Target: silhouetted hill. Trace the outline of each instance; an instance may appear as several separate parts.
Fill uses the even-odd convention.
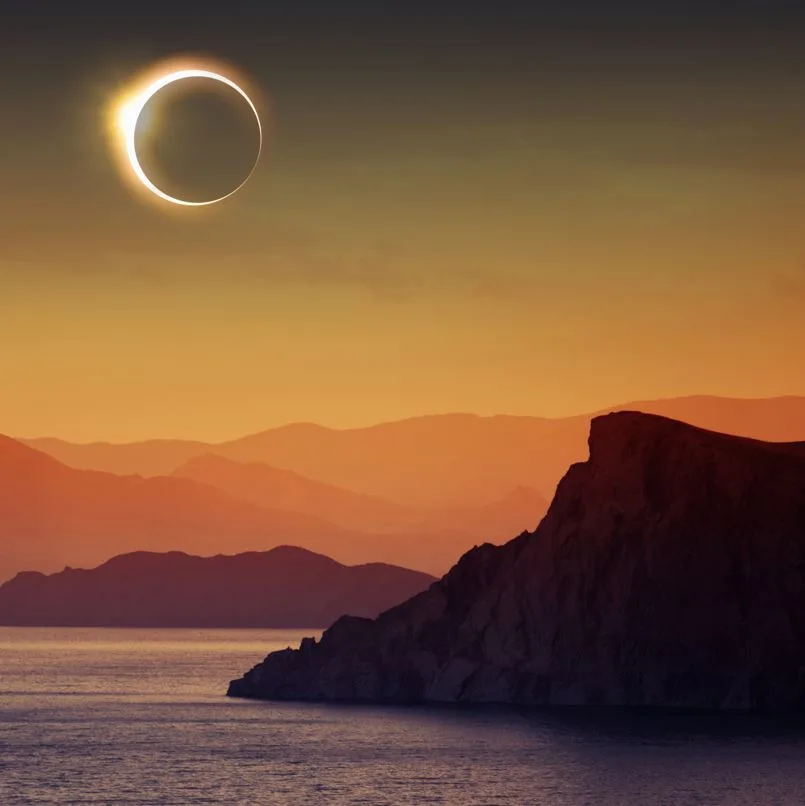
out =
[[[266,552],[202,558],[179,552],[161,553],[140,552],[118,556],[91,570],[68,569],[50,576],[29,572],[21,573],[0,587],[0,625],[39,626],[244,627],[301,628],[328,626],[341,615],[373,616],[425,589],[435,579],[423,573],[384,564],[345,566],[325,556],[294,547],[282,546]]]
[[[52,440],[30,442],[72,466],[146,475],[166,474],[195,456],[211,453],[243,463],[260,462],[300,474],[308,479],[404,505],[430,509],[473,507],[503,499],[519,486],[531,487],[549,498],[568,465],[585,457],[590,415],[556,419],[506,416],[480,417],[463,413],[421,417],[364,428],[336,430],[310,424],[289,425],[214,446],[188,442],[158,441],[128,445],[74,445]],[[805,397],[788,397],[754,400],[696,396],[669,400],[647,401],[612,407],[606,411],[629,409],[673,417],[699,426],[759,439],[778,440],[805,439]]]
[[[486,701],[544,704],[658,706],[705,708],[803,708],[805,699],[805,444],[768,443],[711,432],[656,416],[625,412],[594,418],[589,437],[589,460],[572,466],[561,482],[546,517],[534,533],[526,533],[503,546],[484,545],[467,553],[438,584],[375,619],[342,618],[318,642],[307,638],[300,649],[275,653],[230,687],[230,695],[286,699],[479,702]]]

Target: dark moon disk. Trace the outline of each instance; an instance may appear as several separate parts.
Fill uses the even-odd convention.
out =
[[[255,164],[260,148],[260,129],[253,111],[246,100],[235,90],[221,82],[205,78],[188,78],[167,85],[152,96],[144,106],[135,129],[135,145],[141,167],[150,180],[165,194],[191,202],[205,202],[225,196],[233,191],[247,179]]]

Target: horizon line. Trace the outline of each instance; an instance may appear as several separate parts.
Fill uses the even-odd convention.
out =
[[[389,425],[434,418],[460,417],[478,419],[494,419],[498,418],[558,421],[583,417],[591,417],[634,405],[697,400],[697,399],[720,400],[744,403],[756,403],[786,400],[805,400],[805,394],[783,394],[753,397],[743,397],[720,394],[695,393],[666,397],[642,398],[607,405],[600,408],[553,416],[534,414],[515,414],[502,412],[487,414],[455,410],[411,415],[397,418],[377,421],[364,425],[340,427],[309,421],[290,421],[263,429],[240,434],[228,439],[212,440],[195,437],[169,436],[117,441],[110,439],[98,439],[86,441],[75,440],[50,434],[35,436],[17,436],[4,431],[0,433],[23,443],[55,441],[83,447],[98,446],[111,446],[122,447],[164,442],[198,443],[205,446],[216,447],[233,443],[245,439],[285,429],[304,427],[339,433],[368,430]]]

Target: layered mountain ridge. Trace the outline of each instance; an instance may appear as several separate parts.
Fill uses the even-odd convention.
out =
[[[210,454],[191,460],[169,476],[116,475],[105,471],[77,469],[23,443],[0,435],[0,582],[21,570],[54,571],[66,565],[94,565],[116,554],[140,550],[162,551],[177,550],[206,555],[264,550],[286,543],[320,552],[345,563],[384,562],[440,574],[482,535],[491,540],[505,540],[514,530],[539,523],[547,504],[535,490],[514,487],[506,497],[490,504],[451,509],[419,510],[320,482],[261,463],[244,464]]]
[[[356,531],[305,513],[265,506],[232,496],[217,487],[180,477],[119,476],[101,471],[75,469],[10,438],[0,435],[0,582],[25,569],[50,573],[66,566],[93,566],[117,554],[139,551],[181,551],[203,555],[262,551],[284,544],[296,545],[349,564],[378,562],[442,572],[459,552],[473,544],[473,539],[461,531],[417,531],[376,534]],[[537,522],[541,511],[533,515]]]
[[[274,653],[229,687],[229,695],[272,699],[347,700],[382,702],[493,702],[535,704],[645,706],[696,708],[798,708],[805,705],[805,443],[770,443],[712,432],[654,415],[624,412],[594,418],[589,433],[589,459],[569,467],[540,526],[502,546],[483,545],[467,553],[445,577],[421,594],[373,619],[341,618],[318,641],[306,640],[299,649]]]
[[[589,414],[556,418],[527,416],[452,414],[429,415],[364,427],[340,430],[312,424],[291,424],[217,444],[175,440],[157,440],[121,445],[102,443],[79,445],[54,439],[31,439],[27,443],[74,467],[125,474],[168,475],[190,459],[210,453],[241,463],[259,462],[299,474],[309,479],[405,506],[451,508],[490,504],[507,496],[518,486],[529,486],[549,499],[570,463],[585,459],[590,418],[610,411],[633,410],[669,417],[700,427],[765,440],[781,441],[805,438],[805,398],[793,396],[751,400],[699,395],[681,398],[632,402]],[[518,528],[534,528],[537,521],[522,523]]]

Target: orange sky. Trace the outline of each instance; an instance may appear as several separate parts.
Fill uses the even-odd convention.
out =
[[[221,57],[241,65],[271,98],[273,112],[266,159],[244,192],[208,216],[169,216],[125,191],[102,138],[102,111],[121,79],[170,52],[187,49],[191,39],[166,36],[156,47],[84,48],[78,60],[68,44],[52,53],[62,80],[34,71],[24,103],[8,77],[48,42],[34,38],[4,53],[0,83],[15,113],[4,118],[6,146],[0,157],[0,323],[1,433],[121,441],[160,436],[223,439],[290,421],[311,420],[335,426],[359,425],[426,412],[462,411],[558,415],[591,410],[620,401],[699,393],[748,397],[805,393],[805,111],[805,62],[798,30],[765,38],[717,33],[691,40],[602,33],[591,48],[588,37],[508,30],[480,38],[477,30],[453,32],[447,44],[416,29],[405,42],[390,25],[370,31],[266,27],[263,38],[236,44],[234,34],[218,43]],[[207,51],[217,45],[212,29],[195,36]]]

